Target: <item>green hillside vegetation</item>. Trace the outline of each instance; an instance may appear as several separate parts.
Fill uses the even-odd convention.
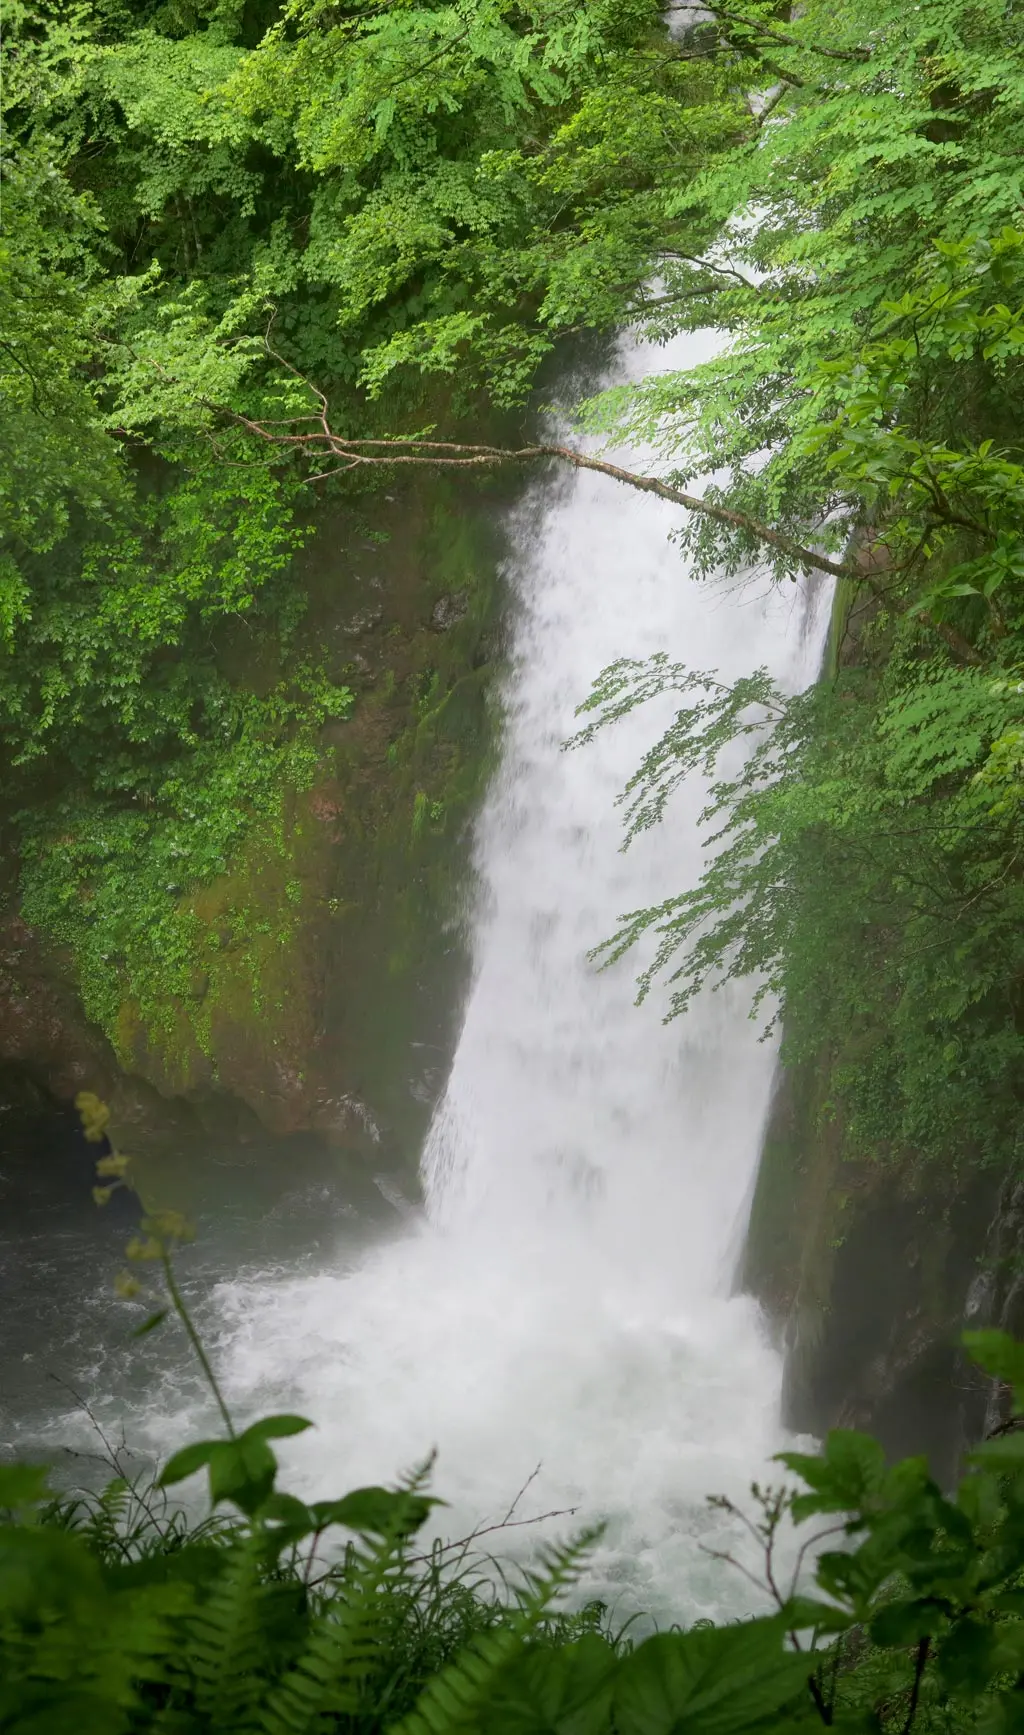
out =
[[[315,777],[323,723],[349,715],[354,694],[303,627],[305,597],[293,556],[315,533],[318,502],[339,491],[358,523],[372,523],[374,492],[402,482],[403,471],[364,471],[313,489],[293,432],[315,433],[317,402],[304,377],[329,393],[334,417],[352,436],[385,440],[521,403],[560,332],[612,326],[647,271],[665,224],[662,170],[686,174],[739,122],[717,74],[668,52],[654,3],[421,6],[25,4],[5,8],[3,222],[0,244],[0,486],[3,502],[0,601],[5,851],[19,862],[26,917],[71,951],[92,1013],[117,1040],[117,1009],[130,992],[157,1025],[166,1006],[186,997],[196,965],[191,894],[232,868],[254,828],[272,838],[290,791]],[[269,447],[251,428],[266,423],[280,442]]]
[[[791,703],[755,685],[690,708],[642,771],[634,820],[648,824],[690,754],[715,767],[718,743],[760,715],[775,721],[744,778],[721,784],[711,814],[730,844],[698,891],[627,920],[618,944],[654,920],[683,1005],[698,980],[755,969],[784,998],[790,1054],[824,1041],[848,1132],[866,1148],[985,1161],[1013,1154],[1020,1092],[1020,521],[1024,490],[1016,412],[1023,340],[1021,20],[1001,0],[925,0],[922,5],[718,6],[669,35],[655,3],[469,0],[459,5],[26,5],[14,0],[7,25],[3,272],[3,716],[8,847],[20,852],[24,912],[112,985],[92,1009],[111,1023],[123,984],[155,972],[150,998],[181,992],[191,965],[183,895],[225,871],[254,825],[273,826],[285,790],[315,775],[320,727],[354,702],[302,637],[303,595],[291,561],[325,486],[358,505],[413,464],[499,465],[502,449],[473,446],[480,416],[500,413],[522,450],[521,407],[560,337],[627,326],[653,337],[715,324],[731,339],[715,361],[602,394],[580,410],[582,426],[655,444],[660,492],[688,499],[693,478],[715,471],[700,510],[681,514],[680,540],[702,574],[759,560],[780,577],[823,570],[835,584],[840,638],[857,645],[822,690]],[[693,671],[618,669],[591,702],[610,705]],[[258,692],[232,673],[239,635],[264,647]]]

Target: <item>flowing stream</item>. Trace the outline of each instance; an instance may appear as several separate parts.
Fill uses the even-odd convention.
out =
[[[773,1053],[748,1018],[744,993],[708,994],[686,1019],[665,1025],[660,995],[635,1008],[636,956],[601,972],[587,958],[622,913],[695,881],[702,867],[701,786],[685,787],[664,823],[623,854],[616,796],[667,712],[639,711],[578,752],[562,751],[593,677],[615,657],[660,651],[733,678],[765,662],[790,689],[815,676],[824,624],[799,587],[698,587],[666,538],[676,511],[592,474],[538,485],[513,524],[518,612],[503,758],[476,834],[475,974],[453,1070],[422,1159],[427,1210],[402,1236],[334,1271],[223,1284],[218,1291],[219,1357],[232,1397],[245,1407],[297,1408],[318,1423],[289,1453],[291,1485],[333,1494],[364,1481],[390,1478],[437,1447],[436,1488],[450,1503],[439,1527],[452,1537],[501,1520],[530,1476],[515,1517],[574,1509],[576,1522],[607,1521],[585,1588],[618,1605],[686,1618],[735,1612],[746,1603],[742,1579],[708,1560],[705,1547],[722,1539],[722,1520],[704,1504],[709,1491],[743,1496],[779,1443],[780,1363],[749,1300],[729,1291],[770,1093]],[[566,1516],[491,1539],[505,1552],[571,1526]],[[668,350],[668,365],[682,366],[708,352],[706,340],[689,337]],[[621,371],[650,367],[650,353],[623,350]]]

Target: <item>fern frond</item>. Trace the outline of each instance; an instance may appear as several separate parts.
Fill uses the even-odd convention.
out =
[[[498,1677],[523,1648],[524,1634],[518,1622],[509,1626],[477,1635],[451,1664],[428,1682],[412,1710],[393,1727],[389,1735],[454,1735],[472,1726],[491,1696]]]
[[[251,1727],[260,1690],[266,1683],[260,1680],[261,1667],[266,1663],[265,1611],[267,1586],[263,1583],[258,1532],[249,1533],[227,1551],[224,1565],[189,1624],[188,1667],[197,1708],[217,1733]]]
[[[597,1525],[563,1544],[550,1545],[542,1551],[540,1569],[524,1569],[526,1588],[519,1607],[502,1628],[478,1634],[448,1667],[430,1680],[410,1713],[395,1726],[391,1735],[452,1735],[476,1726],[494,1692],[499,1677],[514,1660],[543,1621],[554,1602],[577,1581],[586,1558],[604,1531]]]
[[[604,1533],[604,1525],[595,1525],[584,1530],[565,1542],[543,1545],[539,1551],[539,1568],[527,1567],[522,1571],[529,1592],[523,1601],[519,1622],[526,1629],[532,1630],[547,1614],[556,1600],[576,1584],[588,1557]]]
[[[125,1537],[133,1495],[131,1487],[126,1479],[117,1476],[99,1494],[92,1496],[84,1507],[85,1517],[79,1519],[77,1526],[90,1549],[105,1563],[112,1563],[126,1557]]]
[[[365,1707],[367,1681],[380,1667],[387,1623],[381,1594],[400,1567],[401,1539],[386,1537],[370,1551],[353,1547],[348,1556],[350,1571],[339,1590],[312,1623],[306,1645],[294,1665],[268,1695],[258,1726],[267,1735],[312,1735],[327,1712],[356,1714]]]

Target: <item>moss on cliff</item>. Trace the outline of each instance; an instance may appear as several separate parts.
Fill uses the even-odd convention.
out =
[[[277,1134],[311,1129],[342,1145],[377,1146],[390,1125],[399,1144],[415,1138],[443,1070],[446,1033],[453,1027],[464,964],[455,929],[466,872],[466,829],[487,775],[495,732],[490,696],[501,609],[500,538],[492,523],[503,498],[492,485],[455,486],[425,476],[394,495],[326,505],[289,581],[305,599],[305,613],[283,655],[239,633],[221,647],[233,680],[261,701],[297,667],[315,671],[324,691],[351,693],[349,705],[326,707],[274,761],[254,738],[250,757],[260,799],[235,790],[245,821],[200,871],[190,872],[194,801],[185,802],[170,858],[145,874],[131,844],[148,811],[131,812],[118,835],[68,828],[51,860],[42,853],[28,912],[59,942],[46,947],[54,975],[79,988],[86,1017],[106,1033],[124,1070],[165,1097],[236,1098]],[[103,921],[92,906],[93,858],[103,862]],[[75,1048],[73,992],[59,1039]],[[114,847],[123,857],[120,896],[109,866]]]
[[[874,1039],[864,1026],[844,1040],[779,1068],[763,1145],[738,1281],[761,1301],[786,1354],[785,1411],[790,1425],[817,1432],[839,1424],[875,1430],[893,1454],[929,1450],[941,1474],[952,1475],[959,1453],[980,1426],[979,1387],[967,1374],[957,1348],[971,1286],[981,1265],[1003,1174],[999,1166],[974,1166],[967,1151],[952,1147],[941,1164],[898,1142],[872,1143],[845,1125],[842,1106],[850,1064]],[[876,668],[888,653],[887,635],[876,630],[874,605],[856,604],[851,586],[837,586],[822,679],[829,680],[852,661]]]

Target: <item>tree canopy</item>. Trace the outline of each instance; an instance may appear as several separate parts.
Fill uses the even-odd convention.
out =
[[[320,725],[353,703],[302,635],[303,593],[292,561],[316,519],[303,441],[317,405],[310,378],[350,434],[381,441],[521,403],[560,332],[613,324],[648,272],[664,223],[660,170],[671,161],[677,179],[737,124],[738,107],[716,75],[672,51],[654,4],[479,1],[454,6],[11,3],[5,33],[0,482],[5,507],[0,565],[0,710],[4,731],[4,813],[29,918],[72,948],[89,1009],[116,1037],[118,1004],[129,989],[153,1023],[186,988],[195,957],[182,893],[225,870],[256,822],[274,828],[285,789],[313,775]],[[239,644],[272,675],[257,694],[237,673]]]
[[[875,1118],[917,1140],[949,1096],[977,1106],[963,1078],[996,1079],[1000,1127],[980,1142],[1005,1150],[1016,1119],[1021,505],[1024,495],[1017,416],[1024,331],[1021,20],[1007,0],[889,0],[668,7],[646,0],[462,0],[457,4],[15,4],[6,45],[1,480],[6,506],[0,588],[6,810],[29,915],[91,962],[92,1008],[110,1027],[124,975],[166,998],[190,968],[179,890],[218,873],[259,816],[272,823],[285,785],[313,775],[320,724],[353,703],[304,642],[294,550],[315,532],[317,490],[352,498],[415,465],[488,469],[534,457],[592,464],[681,503],[679,538],[699,576],[761,562],[778,578],[824,571],[858,637],[831,689],[791,707],[744,783],[715,797],[731,843],[700,892],[656,913],[670,948],[710,918],[683,977],[755,968],[786,997],[791,1032],[836,968],[829,1042],[890,1026],[871,1046]],[[649,448],[647,473],[628,472],[591,448],[545,443],[528,419],[530,396],[562,339],[626,326],[652,339],[713,325],[729,340],[709,362],[604,390],[578,410],[578,428]],[[259,695],[232,676],[230,648],[242,626],[275,673]]]

